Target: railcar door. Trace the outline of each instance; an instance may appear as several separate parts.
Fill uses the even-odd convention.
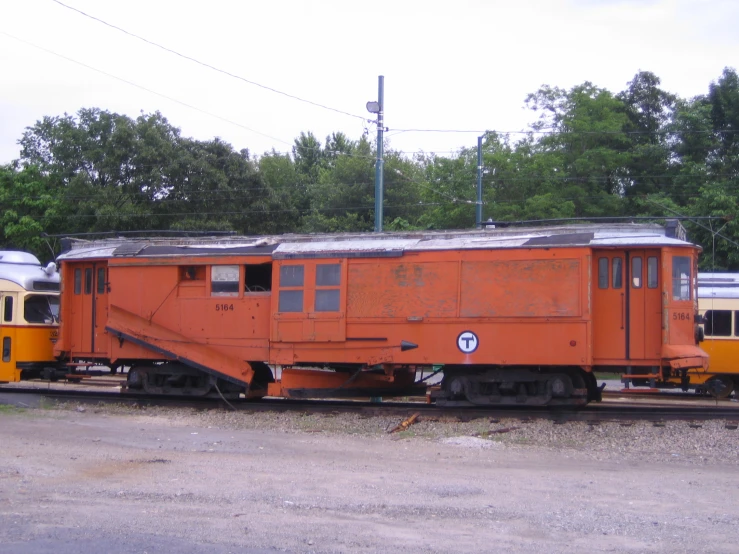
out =
[[[623,360],[626,356],[627,331],[626,294],[624,279],[625,272],[624,267],[625,251],[601,251],[595,250],[593,258],[593,282],[592,286],[593,306],[593,356],[597,363],[605,363],[609,360]]]
[[[628,250],[594,251],[593,313],[594,357],[600,363],[615,362],[619,360],[641,360],[659,357],[661,336],[661,302],[659,266],[659,250],[630,249]]]
[[[72,347],[75,355],[92,354],[102,350],[105,346],[101,338],[107,315],[107,265],[98,261],[98,263],[87,263],[75,265],[73,269],[73,286],[72,309],[74,332],[72,342]]]
[[[630,277],[627,288],[628,314],[628,340],[625,359],[636,360],[651,359],[658,358],[660,354],[661,334],[661,301],[659,267],[659,250],[630,250],[625,254],[626,269]]]
[[[103,262],[98,262],[92,265],[94,269],[93,284],[93,325],[92,348],[93,352],[100,354],[108,354],[108,346],[103,336],[105,327],[107,321],[108,309],[107,295],[108,289],[108,271],[107,264]]]

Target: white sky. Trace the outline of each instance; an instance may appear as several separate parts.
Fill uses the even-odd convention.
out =
[[[177,51],[263,85],[370,119],[364,103],[377,99],[377,76],[385,75],[386,143],[395,150],[451,153],[464,146],[475,146],[477,133],[397,133],[399,129],[456,129],[512,131],[524,130],[536,117],[523,107],[524,98],[543,84],[568,88],[588,80],[615,93],[623,89],[639,70],[650,70],[662,79],[662,87],[685,98],[704,93],[726,66],[739,67],[739,2],[732,0],[464,0],[455,2],[431,0],[354,0],[61,0],[66,4]],[[313,131],[321,141],[332,131],[342,131],[356,140],[366,127],[374,137],[376,128],[362,120],[308,105],[209,70],[123,34],[48,0],[0,0],[0,165],[20,156],[17,142],[25,128],[42,118],[94,107],[133,116],[158,110],[185,135],[204,140],[218,136],[238,149],[247,148],[255,155],[269,150],[288,151],[300,131]],[[15,40],[8,34],[202,110],[198,111]]]

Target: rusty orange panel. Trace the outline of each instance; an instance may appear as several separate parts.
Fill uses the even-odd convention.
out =
[[[457,312],[458,262],[381,262],[367,263],[351,261],[349,265],[347,300],[347,317],[379,318],[384,317],[396,318],[419,317],[455,317]]]
[[[492,261],[462,261],[461,278],[461,316],[466,317],[545,317],[578,316],[582,314],[580,280],[580,261],[576,259],[538,260],[512,260],[507,259]]]

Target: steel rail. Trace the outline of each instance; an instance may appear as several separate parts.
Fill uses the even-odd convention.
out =
[[[107,391],[88,391],[8,387],[0,387],[0,403],[10,403],[21,406],[44,405],[47,400],[56,403],[75,403],[79,405],[112,404],[127,405],[133,407],[209,408],[230,409],[247,412],[265,411],[327,413],[335,415],[356,413],[369,417],[407,417],[418,413],[421,420],[439,418],[467,421],[482,418],[532,420],[549,419],[556,423],[583,422],[590,424],[612,421],[625,422],[648,421],[653,422],[727,420],[727,426],[739,425],[739,404],[724,401],[711,405],[671,405],[657,402],[617,403],[608,402],[594,403],[582,408],[508,407],[441,407],[427,403],[386,401],[378,403],[361,400],[300,400],[269,398],[257,400],[229,399],[229,406],[219,398],[157,396],[132,394]],[[22,397],[38,397],[45,402],[22,402]],[[8,398],[19,398],[14,403]]]

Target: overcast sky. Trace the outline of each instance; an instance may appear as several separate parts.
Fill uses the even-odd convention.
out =
[[[543,84],[568,88],[586,81],[618,93],[639,70],[650,70],[662,79],[662,88],[686,98],[704,93],[726,66],[739,67],[739,0],[459,0],[455,2],[430,0],[259,0],[62,0],[65,4],[176,51],[262,85],[357,116],[345,115],[301,102],[227,76],[147,44],[49,0],[0,0],[0,165],[20,156],[17,141],[25,129],[46,115],[54,116],[94,107],[129,115],[159,111],[185,135],[204,140],[217,137],[257,155],[269,150],[288,151],[299,131],[313,131],[321,141],[332,131],[342,131],[355,140],[367,129],[371,136],[377,134],[364,105],[377,97],[377,75],[385,75],[385,108],[389,147],[400,151],[451,153],[465,146],[474,146],[480,130],[521,131],[536,117],[524,108],[524,98]],[[443,129],[476,131],[472,133],[399,132],[403,129]]]

